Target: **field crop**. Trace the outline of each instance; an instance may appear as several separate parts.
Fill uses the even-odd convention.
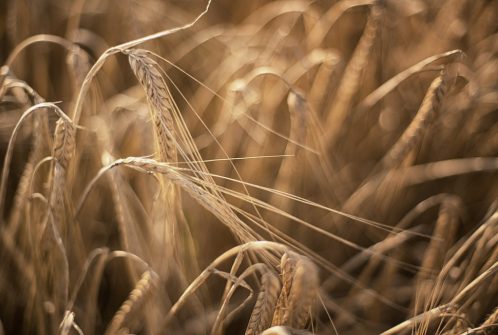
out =
[[[498,334],[498,0],[281,0],[275,1],[187,0],[2,0],[0,8],[0,334],[204,334],[291,335]]]

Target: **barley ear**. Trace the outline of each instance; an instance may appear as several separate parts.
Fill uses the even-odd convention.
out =
[[[259,294],[248,324],[245,334],[248,335],[257,335],[267,328],[271,325],[272,317],[277,303],[278,295],[281,289],[280,279],[272,272],[268,272],[263,275],[261,283],[261,290]]]

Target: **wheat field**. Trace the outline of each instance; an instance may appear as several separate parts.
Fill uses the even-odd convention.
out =
[[[0,13],[0,334],[184,334],[307,335],[432,334],[443,335],[498,334],[498,1],[489,0],[279,0],[275,1],[187,0],[1,0]]]

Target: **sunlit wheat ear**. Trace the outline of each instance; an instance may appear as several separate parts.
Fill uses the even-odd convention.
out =
[[[288,252],[283,255],[281,260],[282,282],[282,290],[280,294],[272,321],[272,325],[286,325],[295,328],[304,328],[308,322],[319,288],[319,279],[317,267],[307,258],[292,252]]]
[[[76,129],[70,121],[59,119],[56,124],[54,135],[53,154],[52,154],[55,160],[55,164],[53,172],[53,177],[51,194],[50,199],[50,204],[54,212],[54,217],[56,222],[60,222],[61,212],[63,209],[63,195],[64,185],[69,164],[74,154],[75,146]]]
[[[271,272],[264,274],[261,281],[261,290],[259,294],[248,324],[245,335],[257,335],[267,328],[271,325],[273,315],[281,288],[280,280],[276,275]]]
[[[305,257],[301,256],[296,265],[295,271],[290,294],[289,303],[289,326],[297,328],[304,328],[309,320],[315,300],[317,297],[319,286],[319,281],[318,270],[312,261]]]
[[[130,50],[128,53],[130,66],[133,72],[146,92],[147,98],[151,107],[150,111],[154,126],[156,153],[160,161],[168,162],[172,163],[177,161],[177,152],[175,143],[173,113],[173,101],[168,87],[159,69],[159,65],[152,59],[148,55],[144,50]]]
[[[130,65],[132,70],[146,93],[151,118],[153,122],[154,138],[154,147],[157,160],[174,164],[177,162],[177,150],[173,116],[175,112],[175,104],[165,81],[160,71],[159,65],[152,59],[148,55],[146,51],[142,50],[131,50],[127,52]],[[178,221],[183,217],[176,212],[180,208],[180,204],[177,192],[177,187],[165,176],[160,176],[161,199],[160,197],[161,206],[158,210],[159,218],[163,217],[164,222],[159,222],[158,229],[164,237],[160,239],[168,246],[166,252],[170,261],[175,253],[181,252],[182,246],[178,246],[178,231],[180,227]]]
[[[121,306],[114,316],[105,333],[109,335],[119,333],[122,328],[126,328],[132,331],[133,325],[133,318],[136,314],[140,314],[140,310],[144,305],[154,286],[154,282],[156,278],[154,274],[149,271],[143,273],[140,279],[136,284],[134,289],[130,293],[127,299]]]
[[[442,74],[433,80],[415,117],[398,140],[383,158],[382,161],[383,166],[387,168],[392,168],[402,163],[407,156],[420,142],[424,133],[429,125],[436,116],[439,111],[443,97],[445,96],[447,89],[447,77],[445,73]]]
[[[272,326],[284,324],[287,320],[284,319],[285,313],[287,311],[289,303],[290,289],[291,291],[293,277],[297,260],[294,253],[287,252],[282,256],[280,265],[281,269],[281,273],[282,287],[272,321]]]
[[[263,275],[268,273],[269,269],[267,265],[263,263],[256,263],[247,267],[240,275],[234,276],[228,273],[217,271],[217,274],[228,280],[232,281],[233,285],[223,299],[217,316],[212,328],[211,334],[219,334],[225,326],[224,325],[230,323],[233,318],[253,299],[254,292],[250,285],[247,285],[246,278],[258,272],[262,273]],[[237,304],[237,307],[233,308],[231,312],[227,314],[228,305],[238,287],[245,288],[248,292],[248,294],[244,301]],[[261,312],[261,306],[257,308],[259,315]],[[275,274],[274,276],[278,282],[278,278]],[[276,300],[277,291],[274,301]],[[270,316],[271,318],[271,311]]]

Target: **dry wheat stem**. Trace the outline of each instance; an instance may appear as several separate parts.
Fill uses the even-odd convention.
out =
[[[452,310],[452,307],[447,305],[442,305],[425,312],[405,321],[402,322],[386,331],[382,332],[381,335],[392,335],[397,334],[413,327],[423,322],[427,322],[428,320],[432,320],[439,317],[443,314]]]
[[[427,58],[419,62],[405,70],[397,74],[372,92],[359,103],[358,108],[361,111],[368,111],[378,103],[381,99],[407,79],[419,72],[424,70],[430,64],[442,59],[458,56],[463,57],[464,55],[463,51],[457,49],[435,55]]]
[[[64,48],[69,51],[73,45],[73,43],[59,36],[47,34],[39,34],[31,36],[20,43],[16,45],[14,49],[9,55],[5,63],[6,67],[10,68],[20,53],[28,47],[34,44],[41,43],[50,43],[62,46]]]
[[[39,103],[44,102],[44,99],[30,86],[24,81],[8,76],[4,80],[4,82],[1,88],[0,98],[3,98],[3,96],[9,89],[16,88],[21,88],[29,98],[32,104],[34,105]]]
[[[449,302],[453,305],[461,305],[464,299],[477,288],[481,285],[484,285],[486,280],[487,280],[491,277],[495,276],[498,271],[498,260],[494,264],[476,278],[463,289]]]
[[[143,50],[134,49],[125,52],[128,56],[131,68],[146,93],[150,108],[150,116],[153,122],[154,136],[154,144],[157,160],[174,164],[177,160],[177,149],[181,150],[175,132],[173,119],[177,109],[168,87],[159,69],[159,65]],[[176,267],[174,253],[178,253],[180,263],[191,263],[194,259],[185,259],[185,251],[183,245],[178,244],[179,229],[185,229],[179,225],[186,225],[186,222],[179,222],[181,207],[178,195],[177,186],[169,180],[166,175],[159,176],[161,209],[159,223],[163,231],[161,239],[165,247],[166,267]]]
[[[69,335],[72,329],[78,333],[78,335],[83,335],[83,332],[79,326],[75,321],[75,313],[71,312],[66,312],[62,322],[61,323],[59,327],[60,333],[62,335]]]
[[[63,273],[61,283],[59,283],[63,288],[57,287],[54,298],[56,298],[58,294],[62,295],[62,305],[56,305],[56,312],[63,312],[66,305],[68,304],[69,294],[70,268],[66,248],[60,234],[55,222],[50,208],[47,210],[48,216],[47,218],[51,233],[51,236],[56,246],[62,257],[62,264],[63,264],[61,272]],[[56,282],[54,285],[58,286]],[[61,316],[64,317],[64,315]]]
[[[72,312],[66,312],[62,321],[59,327],[60,334],[63,335],[69,335],[69,333],[72,327],[74,320],[74,313]]]
[[[249,303],[253,296],[254,292],[250,285],[246,282],[246,278],[253,275],[256,271],[264,275],[264,274],[272,271],[265,263],[257,263],[249,266],[238,276],[227,275],[227,282],[233,283],[226,296],[222,299],[222,303],[214,323],[212,327],[211,334],[219,334],[223,329],[225,324],[229,323],[232,318]],[[230,300],[239,286],[243,287],[248,290],[249,294],[242,303],[239,303],[238,306],[227,315],[226,314]],[[221,272],[217,271],[215,272],[218,274]]]

